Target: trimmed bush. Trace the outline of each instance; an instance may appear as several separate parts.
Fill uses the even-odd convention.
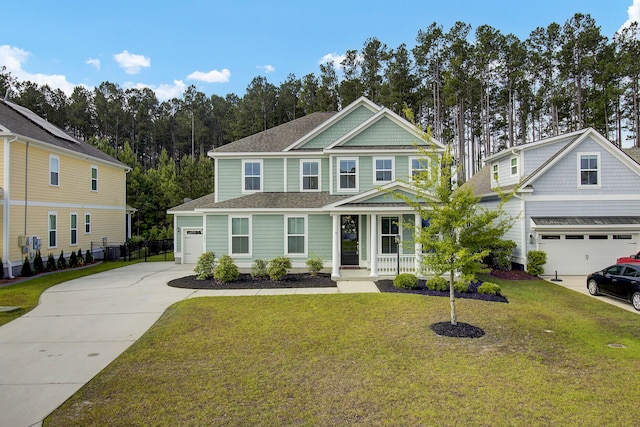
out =
[[[530,250],[527,255],[527,265],[528,269],[527,272],[532,275],[538,276],[544,273],[543,265],[545,265],[547,261],[546,252],[538,250]]]
[[[253,279],[258,279],[268,277],[267,268],[268,263],[264,260],[260,259],[256,259],[253,264],[251,270],[250,274]]]
[[[277,257],[271,260],[270,260],[267,268],[267,272],[271,280],[275,281],[279,281],[283,279],[287,274],[289,269],[292,268],[291,260],[287,257]]]
[[[220,259],[217,266],[215,267],[214,276],[215,279],[221,282],[226,283],[232,282],[237,280],[240,273],[231,256],[227,255],[223,255]]]
[[[416,275],[408,273],[405,273],[398,275],[394,278],[393,283],[396,288],[407,289],[416,289],[418,286],[418,278]]]
[[[435,276],[430,278],[426,281],[426,287],[430,290],[435,291],[439,291],[443,292],[448,290],[449,286],[448,281],[444,278],[439,276]]]
[[[322,257],[320,256],[311,256],[306,262],[306,264],[308,268],[311,275],[312,276],[317,276],[317,275],[324,266],[324,261]]]
[[[0,257],[0,279],[3,279],[4,277],[4,266]]]
[[[74,268],[78,266],[78,260],[77,255],[73,250],[69,258],[69,266],[70,268]]]
[[[498,295],[502,295],[501,292],[501,287],[498,285],[494,283],[490,282],[484,282],[478,287],[477,292],[483,294]]]
[[[37,251],[33,262],[34,273],[37,274],[44,273],[45,269],[42,257],[40,251]]]
[[[454,282],[454,292],[463,293],[465,293],[469,291],[469,285],[467,282],[458,280],[460,281],[458,281]]]
[[[94,261],[94,259],[91,251],[89,250],[87,250],[85,254],[85,262],[88,263],[93,263]]]
[[[56,265],[58,270],[63,270],[67,268],[67,261],[64,255],[63,251],[61,251],[60,255],[57,261]]]
[[[216,265],[215,252],[208,251],[201,254],[197,261],[196,267],[193,269],[197,276],[197,280],[201,280],[210,279],[214,276],[214,272]]]
[[[46,271],[56,271],[57,269],[57,267],[55,259],[53,255],[53,254],[50,253],[47,260],[46,267]]]
[[[33,273],[31,268],[30,261],[28,256],[25,256],[25,259],[21,270],[21,274],[20,275],[24,277],[29,277],[33,276]]]
[[[77,254],[78,266],[82,266],[86,263],[85,262],[84,258],[82,254],[82,250],[80,248],[77,252]]]

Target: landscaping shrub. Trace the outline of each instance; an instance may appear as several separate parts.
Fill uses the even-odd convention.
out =
[[[42,257],[40,251],[37,251],[35,256],[34,259],[33,264],[34,274],[38,274],[42,273],[46,270],[45,269]]]
[[[271,280],[275,281],[279,281],[285,277],[289,270],[292,266],[290,258],[286,257],[276,257],[270,261],[267,268],[267,272]]]
[[[322,257],[313,255],[306,262],[306,264],[308,268],[311,275],[312,276],[316,276],[319,272],[324,266],[324,261]]]
[[[469,282],[459,280],[454,282],[454,291],[460,293],[465,293],[469,291]]]
[[[431,290],[434,291],[441,291],[443,292],[448,290],[449,286],[448,281],[444,278],[439,276],[435,276],[426,280],[426,287]]]
[[[77,258],[78,266],[82,266],[86,263],[85,262],[84,258],[82,254],[82,250],[80,249],[78,249],[77,254]]]
[[[225,283],[236,281],[238,278],[240,273],[231,256],[227,255],[223,255],[220,259],[218,264],[215,268],[214,274],[214,278],[219,281]]]
[[[527,264],[528,268],[527,272],[532,275],[537,276],[543,274],[544,270],[543,266],[547,261],[546,252],[538,250],[532,250],[528,252],[527,259]]]
[[[492,247],[491,252],[492,261],[494,265],[494,267],[503,270],[511,270],[512,266],[512,258],[513,250],[516,248],[517,244],[516,242],[509,240],[501,241],[499,245]]]
[[[85,254],[85,262],[88,263],[93,263],[94,261],[94,259],[91,251],[89,250],[87,250]]]
[[[1,258],[0,259],[0,279],[3,279],[4,277],[4,268]]]
[[[30,261],[28,256],[25,256],[25,258],[21,271],[21,276],[25,277],[29,277],[33,276],[33,273],[31,268]]]
[[[268,276],[267,269],[267,267],[268,263],[264,260],[260,259],[256,259],[253,264],[250,273],[252,278],[255,279],[264,278]]]
[[[74,268],[78,266],[78,262],[77,255],[73,250],[69,258],[69,266],[70,268]]]
[[[55,259],[52,253],[50,253],[47,260],[46,267],[46,271],[56,271],[57,269],[57,267]]]
[[[63,251],[61,251],[60,255],[57,261],[56,265],[58,270],[63,270],[67,268],[67,260],[65,259]]]
[[[393,283],[396,288],[407,289],[416,289],[418,286],[418,278],[416,275],[408,273],[404,273],[398,275],[394,278]]]
[[[498,285],[494,283],[490,282],[484,282],[478,287],[477,292],[483,294],[498,295],[502,295],[501,292],[501,287]]]
[[[202,280],[209,279],[214,277],[214,271],[216,266],[215,253],[211,251],[208,251],[201,254],[197,261],[196,267],[194,269],[198,280]]]

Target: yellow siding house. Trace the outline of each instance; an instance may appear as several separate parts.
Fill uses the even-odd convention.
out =
[[[0,253],[6,277],[18,274],[26,257],[32,258],[39,249],[45,262],[50,253],[57,259],[63,250],[67,259],[71,252],[81,249],[83,254],[88,250],[101,253],[104,243],[123,243],[127,238],[126,215],[126,173],[130,170],[127,166],[87,143],[75,139],[26,108],[7,101],[0,101],[0,139],[2,146],[0,153],[0,215],[2,222],[0,233]]]

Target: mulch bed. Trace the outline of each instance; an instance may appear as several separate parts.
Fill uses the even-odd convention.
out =
[[[542,280],[539,277],[531,275],[525,271],[519,270],[491,270],[490,275],[498,278],[508,280],[533,280],[537,279]]]
[[[485,335],[485,332],[480,328],[475,326],[460,322],[455,325],[451,324],[451,322],[439,322],[431,325],[430,327],[437,335],[458,338],[479,338]]]
[[[417,289],[401,289],[394,286],[392,280],[380,280],[375,283],[380,291],[380,292],[401,293],[407,293],[424,295],[429,296],[449,297],[449,290],[443,292],[430,290],[425,286],[425,280],[419,280],[418,287]],[[476,282],[469,285],[469,292],[461,293],[455,292],[455,297],[458,298],[508,303],[508,299],[503,296],[497,295],[482,294],[477,292],[477,288],[482,283]]]
[[[279,281],[273,281],[268,278],[252,278],[250,274],[241,274],[237,281],[225,283],[212,279],[197,280],[196,275],[188,276],[170,281],[167,285],[178,288],[199,289],[219,289],[223,290],[234,289],[247,289],[308,288],[331,287],[337,287],[336,281],[331,280],[330,274],[320,274],[313,276],[307,273],[301,274],[289,274]]]

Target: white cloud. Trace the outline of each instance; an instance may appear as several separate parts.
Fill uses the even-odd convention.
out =
[[[180,98],[183,94],[186,89],[187,89],[187,85],[181,80],[174,80],[172,85],[164,84],[157,87],[153,89],[159,101],[165,101],[174,98]]]
[[[264,71],[266,73],[271,73],[275,72],[275,67],[271,66],[273,65],[268,65],[256,66],[256,68],[257,68]]]
[[[91,58],[87,60],[86,63],[92,66],[97,70],[100,70],[101,63],[102,62],[98,59]]]
[[[132,54],[125,50],[122,52],[114,55],[114,58],[121,68],[123,68],[127,74],[138,74],[143,67],[150,67],[151,63],[150,59],[142,55]]]
[[[31,53],[16,47],[5,45],[0,45],[0,66],[5,66],[7,71],[20,81],[30,81],[40,86],[47,85],[53,89],[61,89],[68,97],[72,92],[76,85],[69,82],[64,75],[50,75],[39,73],[33,74],[23,69],[23,66],[27,61]]]
[[[188,75],[186,79],[192,80],[196,80],[205,82],[210,83],[224,83],[228,82],[231,74],[229,70],[225,68],[220,71],[214,70],[207,72],[196,71]]]
[[[333,63],[334,67],[339,70],[342,70],[342,64],[341,66],[342,61],[346,58],[345,54],[338,55],[338,54],[334,52],[335,53],[329,53],[325,55],[319,60],[318,64],[321,65],[328,63]]]
[[[627,21],[622,25],[619,31],[626,27],[628,27],[632,22],[636,22],[640,23],[640,0],[633,0],[633,3],[627,8],[628,17]]]

